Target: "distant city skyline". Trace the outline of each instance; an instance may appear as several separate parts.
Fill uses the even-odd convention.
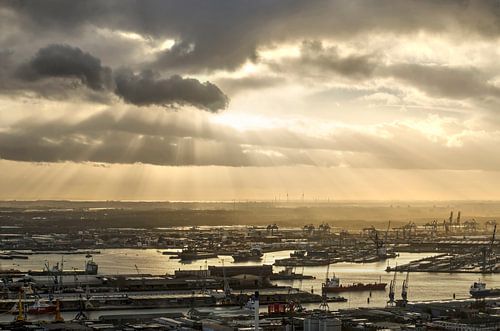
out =
[[[0,199],[147,200],[272,200],[287,193],[295,200],[329,199],[333,200],[500,200],[500,65],[500,6],[497,1],[326,0],[180,1],[106,1],[2,1],[0,7]]]

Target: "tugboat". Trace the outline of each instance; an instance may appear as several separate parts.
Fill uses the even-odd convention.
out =
[[[37,299],[34,303],[33,305],[28,308],[28,313],[31,314],[38,315],[47,314],[51,314],[55,312],[56,310],[56,305],[52,304],[49,304],[44,301]]]
[[[486,288],[486,283],[478,281],[479,282],[474,282],[470,287],[469,294],[474,298],[479,298],[500,296],[500,288],[494,288],[490,289]]]
[[[257,261],[261,261],[263,255],[262,250],[258,247],[254,247],[249,251],[240,250],[231,256],[235,262]]]
[[[44,301],[39,298],[38,297],[32,305],[28,307],[27,306],[26,312],[29,314],[33,315],[37,315],[50,314],[55,313],[56,309],[56,305]],[[18,305],[16,304],[10,311],[10,313],[14,314],[18,314],[19,312]]]

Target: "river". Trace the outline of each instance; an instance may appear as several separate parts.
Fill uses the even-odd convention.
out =
[[[138,269],[140,273],[163,274],[171,274],[178,269],[197,269],[204,268],[208,265],[258,265],[258,262],[233,263],[231,256],[222,256],[205,260],[201,260],[186,264],[162,254],[157,249],[101,249],[101,253],[93,256],[94,261],[99,263],[99,274],[136,274]],[[468,290],[471,283],[480,279],[490,287],[500,287],[500,275],[489,275],[453,273],[411,273],[409,279],[409,301],[452,299],[454,293],[457,299],[468,297]],[[334,273],[345,284],[356,282],[374,282],[380,280],[389,284],[393,275],[384,271],[388,263],[392,266],[398,265],[432,255],[428,253],[401,253],[399,257],[382,262],[358,264],[352,263],[338,263],[330,266],[330,275]],[[41,270],[46,260],[52,265],[64,258],[64,269],[69,270],[73,268],[84,269],[85,257],[81,255],[71,255],[45,254],[43,255],[32,255],[26,260],[1,260],[0,265],[2,269],[14,268],[22,270]],[[372,291],[369,304],[367,300],[370,294],[366,292],[341,293],[349,301],[344,303],[329,303],[330,309],[354,307],[378,307],[385,306],[388,298],[388,285],[386,291]],[[324,280],[326,275],[326,266],[318,267],[299,267],[294,271],[317,277],[313,280],[280,281],[276,284],[291,286],[320,294],[321,290],[321,284]],[[264,254],[262,264],[273,264],[275,260],[288,257],[291,251],[278,251]],[[405,274],[399,272],[397,276],[396,298],[400,298],[401,285]],[[91,312],[89,317],[97,317],[104,314],[130,313],[130,311],[114,311],[112,312]],[[75,313],[64,313],[65,318],[71,318]],[[146,311],[154,312],[167,311],[164,309]],[[4,315],[0,319],[11,318]],[[275,267],[276,272],[283,268]]]

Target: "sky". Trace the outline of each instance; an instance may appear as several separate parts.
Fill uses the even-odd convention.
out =
[[[180,200],[285,199],[328,200],[437,200],[500,199],[500,61],[500,1],[434,0],[303,0],[61,1],[0,1],[0,199],[151,200]]]

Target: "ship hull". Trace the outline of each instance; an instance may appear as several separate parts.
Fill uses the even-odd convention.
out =
[[[344,286],[328,287],[324,287],[323,286],[322,291],[326,293],[337,293],[344,292],[365,291],[381,291],[385,290],[387,284],[385,283],[376,283],[374,284],[356,284]]]
[[[495,288],[497,289],[488,289],[480,291],[472,292],[470,293],[473,298],[477,298],[494,297],[500,297],[500,288]]]
[[[179,254],[179,256],[178,256],[181,261],[190,261],[203,259],[214,258],[218,257],[218,255],[214,253],[199,253],[197,254]]]
[[[262,257],[260,256],[243,256],[245,257],[232,256],[234,262],[239,262],[256,261],[261,261],[262,259]]]
[[[48,306],[50,307],[33,308],[28,310],[28,313],[32,315],[38,315],[51,314],[55,312],[56,311],[56,307]]]

